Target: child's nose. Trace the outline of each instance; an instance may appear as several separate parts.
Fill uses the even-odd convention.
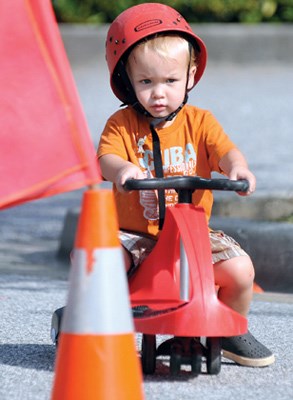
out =
[[[153,88],[152,97],[155,98],[160,98],[164,96],[164,93],[162,85],[157,85]]]

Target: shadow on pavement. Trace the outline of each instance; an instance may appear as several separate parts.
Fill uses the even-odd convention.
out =
[[[38,370],[49,371],[54,371],[55,354],[56,352],[54,345],[40,344],[0,344],[0,364],[3,364],[13,366]]]

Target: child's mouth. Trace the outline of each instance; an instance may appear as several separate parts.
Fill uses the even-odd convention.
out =
[[[157,104],[159,105],[155,105],[151,106],[152,110],[154,110],[156,112],[161,112],[166,110],[166,106],[164,105]]]

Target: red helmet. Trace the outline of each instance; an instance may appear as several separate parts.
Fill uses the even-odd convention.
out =
[[[119,76],[117,80],[118,73],[117,68],[119,62],[137,42],[147,37],[158,33],[169,32],[175,32],[184,37],[192,43],[196,50],[198,55],[198,65],[194,81],[194,86],[199,81],[205,69],[207,57],[207,51],[204,42],[196,35],[192,31],[191,27],[181,15],[175,10],[169,6],[158,3],[146,3],[131,7],[123,12],[114,20],[109,29],[106,41],[106,58],[110,74],[110,81],[111,87],[115,95],[123,102],[127,103],[127,94]]]

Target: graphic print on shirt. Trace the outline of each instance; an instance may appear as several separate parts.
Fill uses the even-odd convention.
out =
[[[174,146],[163,150],[162,154],[164,174],[165,177],[178,176],[196,176],[196,158],[197,160],[195,149],[191,143],[187,143],[184,148],[180,146]],[[157,191],[140,191],[140,202],[144,209],[144,217],[149,220],[155,220],[159,218]],[[144,149],[144,153],[140,152],[140,156],[138,160],[141,167],[146,170],[145,173],[147,178],[153,177],[152,173],[154,169],[153,151],[149,149]],[[178,201],[178,193],[173,189],[165,190],[165,196],[166,206],[174,206]]]
[[[143,154],[145,151],[143,147],[145,143],[147,138],[146,135],[144,137],[139,139],[137,143],[138,148],[137,152],[141,154]]]
[[[139,193],[140,204],[142,205],[144,209],[143,214],[144,218],[148,219],[149,220],[156,220],[159,218],[158,201],[157,191],[153,190],[141,190]],[[146,178],[154,178],[151,172],[148,168],[144,173]]]

